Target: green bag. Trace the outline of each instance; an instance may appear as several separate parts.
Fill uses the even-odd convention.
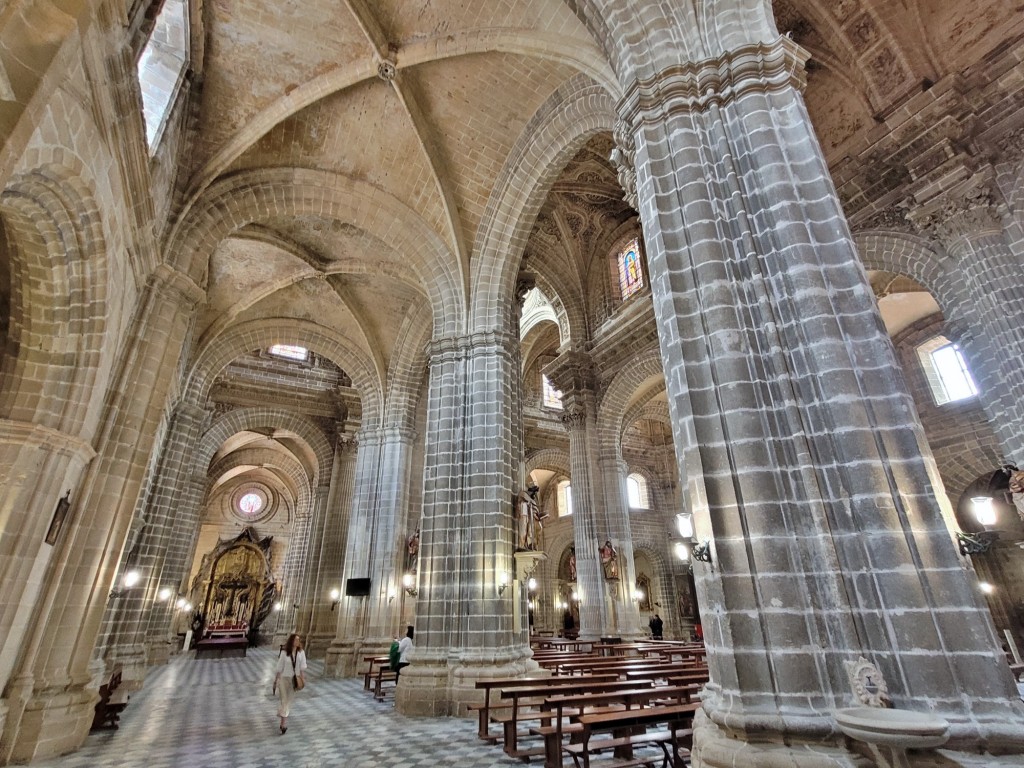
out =
[[[389,652],[389,667],[392,671],[396,671],[400,662],[400,658],[399,641],[395,640],[391,644]]]

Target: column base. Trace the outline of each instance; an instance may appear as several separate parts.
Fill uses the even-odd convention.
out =
[[[444,651],[432,657],[417,649],[411,665],[402,670],[400,683],[396,690],[396,709],[404,715],[430,717],[449,716],[468,717],[467,705],[483,702],[483,692],[475,687],[477,680],[524,677],[529,675],[550,676],[546,670],[541,673],[539,665],[533,661],[529,649],[522,649],[521,653],[510,658],[496,658],[492,652],[481,654],[475,651],[461,656],[457,663]]]
[[[358,672],[356,662],[356,657],[359,641],[355,640],[334,641],[328,648],[325,655],[324,676],[328,678],[345,678],[355,676]]]
[[[305,651],[308,658],[318,658],[325,657],[334,640],[334,632],[328,633],[319,633],[311,634],[305,638]]]
[[[10,756],[11,762],[20,763],[43,759],[67,754],[79,748],[87,736],[94,718],[94,708],[98,698],[94,691],[80,689],[49,694],[39,692],[29,700],[22,715]]]
[[[766,741],[754,742],[732,737],[712,722],[701,709],[694,718],[692,761],[693,768],[874,768],[874,763],[864,757],[852,754],[843,748],[825,743],[801,743],[787,738],[787,743],[777,742],[767,741],[771,734],[764,734]]]

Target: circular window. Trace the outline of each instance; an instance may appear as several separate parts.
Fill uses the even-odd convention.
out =
[[[241,497],[238,501],[238,508],[241,514],[248,518],[255,518],[264,506],[264,501],[261,495],[253,492],[248,492]]]

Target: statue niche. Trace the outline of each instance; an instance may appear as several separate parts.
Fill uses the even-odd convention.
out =
[[[276,592],[269,555],[272,537],[259,539],[254,528],[248,527],[234,540],[220,542],[214,550],[205,556],[192,591],[194,605],[202,605],[201,616],[206,635],[221,632],[244,632],[252,638],[271,611]]]

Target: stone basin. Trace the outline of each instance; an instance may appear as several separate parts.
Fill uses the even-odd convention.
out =
[[[841,731],[849,737],[866,743],[898,749],[923,749],[939,747],[949,739],[949,723],[941,717],[926,713],[905,710],[878,708],[862,706],[837,710],[834,714],[836,722]]]

